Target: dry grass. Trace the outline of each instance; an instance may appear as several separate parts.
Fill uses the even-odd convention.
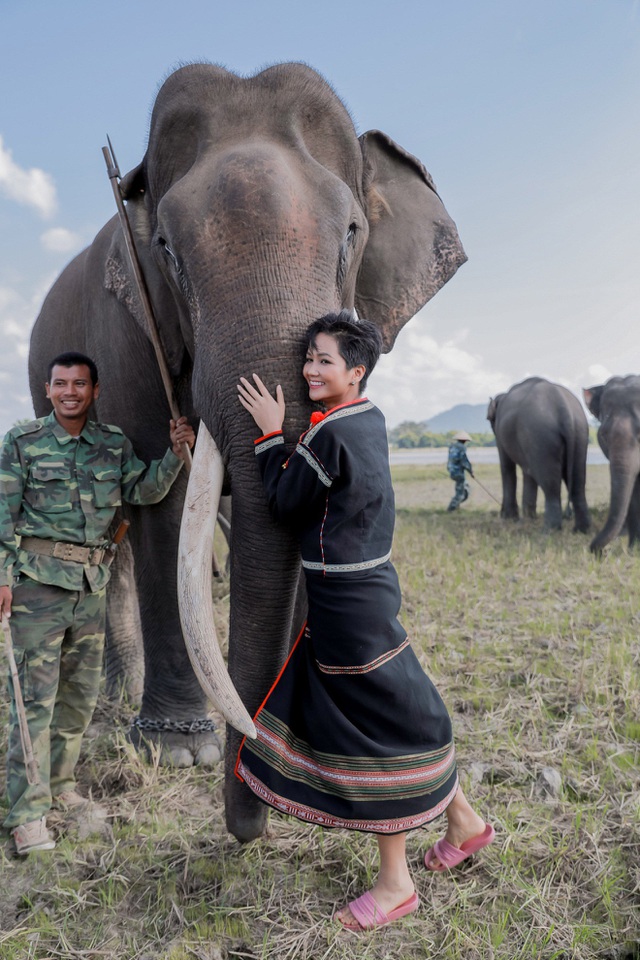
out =
[[[546,536],[539,522],[502,523],[491,498],[474,486],[471,500],[455,515],[445,513],[452,485],[440,467],[400,467],[393,470],[399,506],[395,557],[404,593],[403,618],[425,667],[438,685],[453,714],[463,783],[474,804],[496,826],[497,842],[453,875],[428,875],[421,863],[424,851],[442,829],[441,823],[409,836],[409,854],[422,904],[420,911],[396,926],[359,936],[342,933],[327,921],[335,904],[363,891],[372,882],[375,845],[370,837],[307,827],[295,821],[272,815],[267,838],[241,847],[224,830],[220,771],[169,770],[143,763],[127,743],[122,712],[102,702],[81,761],[80,780],[110,812],[93,836],[80,837],[78,828],[53,820],[60,839],[55,853],[15,860],[8,839],[0,852],[3,898],[0,903],[0,959],[5,960],[64,958],[136,960],[220,960],[228,958],[399,958],[593,960],[638,960],[640,933],[640,648],[638,643],[640,558],[618,540],[602,562],[588,554],[588,539],[569,531]],[[601,525],[608,495],[606,468],[592,467],[588,497]],[[499,497],[498,467],[480,466],[478,479]],[[553,768],[561,779],[557,796],[545,791],[544,769]],[[225,609],[225,586],[218,586],[220,609]]]

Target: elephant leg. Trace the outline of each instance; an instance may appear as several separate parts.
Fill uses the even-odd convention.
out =
[[[138,599],[134,578],[134,560],[130,540],[126,538],[119,544],[111,570],[111,576],[107,590],[106,619],[105,664],[106,690],[110,699],[117,701],[124,699],[133,704],[139,704],[142,698],[144,678],[144,664],[142,634],[139,612]]]
[[[582,489],[578,492],[572,494],[570,503],[573,508],[574,518],[574,532],[587,533],[591,527],[591,518],[585,494],[583,481]]]
[[[503,497],[501,509],[501,518],[519,520],[519,514],[516,494],[517,480],[515,463],[499,450],[503,492]]]
[[[289,652],[291,631],[297,627],[296,638],[305,620],[306,592],[299,589],[300,573],[299,547],[294,539],[271,522],[258,523],[243,515],[244,511],[235,499],[232,550],[229,674],[249,713],[254,716],[278,676]],[[243,843],[262,835],[266,826],[267,808],[234,773],[242,735],[227,725],[225,796],[226,823],[228,830]],[[260,600],[260,620],[257,616],[254,585],[266,558],[269,558],[270,589]]]
[[[632,547],[636,541],[640,540],[640,479],[636,479],[631,498],[627,518],[627,525],[629,541],[629,546]]]
[[[559,477],[557,481],[543,488],[545,496],[544,527],[548,530],[560,530],[562,526],[561,482]]]
[[[537,513],[537,505],[538,485],[531,475],[523,472],[523,496],[522,511],[524,517],[532,519],[536,517]]]
[[[143,749],[154,743],[160,748],[160,762],[182,767],[197,764],[212,765],[220,760],[222,751],[213,723],[208,717],[209,704],[193,671],[183,638],[177,603],[177,548],[180,519],[186,481],[183,471],[164,500],[157,504],[132,510],[131,538],[134,550],[136,577],[143,631],[145,662],[145,680],[140,715],[131,731],[132,742]]]

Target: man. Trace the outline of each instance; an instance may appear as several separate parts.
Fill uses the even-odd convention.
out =
[[[465,471],[469,472],[472,477],[474,476],[472,467],[466,452],[465,444],[471,441],[470,435],[464,431],[460,431],[454,435],[453,440],[449,448],[447,467],[450,476],[455,482],[455,493],[448,506],[448,511],[453,511],[469,497],[469,486],[465,479]]]
[[[49,365],[46,392],[54,411],[47,417],[10,429],[0,449],[0,614],[10,616],[14,649],[34,755],[39,767],[40,784],[28,785],[12,686],[7,771],[8,814],[3,824],[11,831],[19,855],[56,846],[46,827],[46,815],[53,803],[66,809],[86,803],[76,790],[74,774],[82,739],[96,705],[101,674],[105,626],[105,589],[109,576],[107,531],[122,500],[134,504],[158,503],[167,493],[181,469],[184,455],[182,445],[194,446],[194,432],[184,417],[170,423],[171,450],[148,466],[136,457],[130,442],[119,428],[90,421],[87,414],[100,389],[95,362],[80,353],[70,352],[57,356]]]

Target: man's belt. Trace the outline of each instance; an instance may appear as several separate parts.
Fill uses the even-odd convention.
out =
[[[104,562],[108,552],[106,547],[83,546],[65,542],[42,539],[34,537],[21,537],[20,548],[28,552],[84,564],[98,565]]]

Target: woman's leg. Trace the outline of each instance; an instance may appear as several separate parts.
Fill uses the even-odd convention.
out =
[[[415,888],[408,867],[406,857],[406,833],[389,835],[377,835],[380,861],[380,867],[377,880],[370,892],[383,912],[388,913],[402,904],[411,897]],[[355,921],[347,905],[335,915],[347,925],[353,925]]]
[[[446,809],[447,823],[447,830],[444,838],[454,846],[458,848],[465,842],[481,834],[485,828],[485,822],[473,809],[468,802],[461,788],[459,788],[453,800]],[[439,860],[434,855],[429,865],[431,869],[439,864]]]

